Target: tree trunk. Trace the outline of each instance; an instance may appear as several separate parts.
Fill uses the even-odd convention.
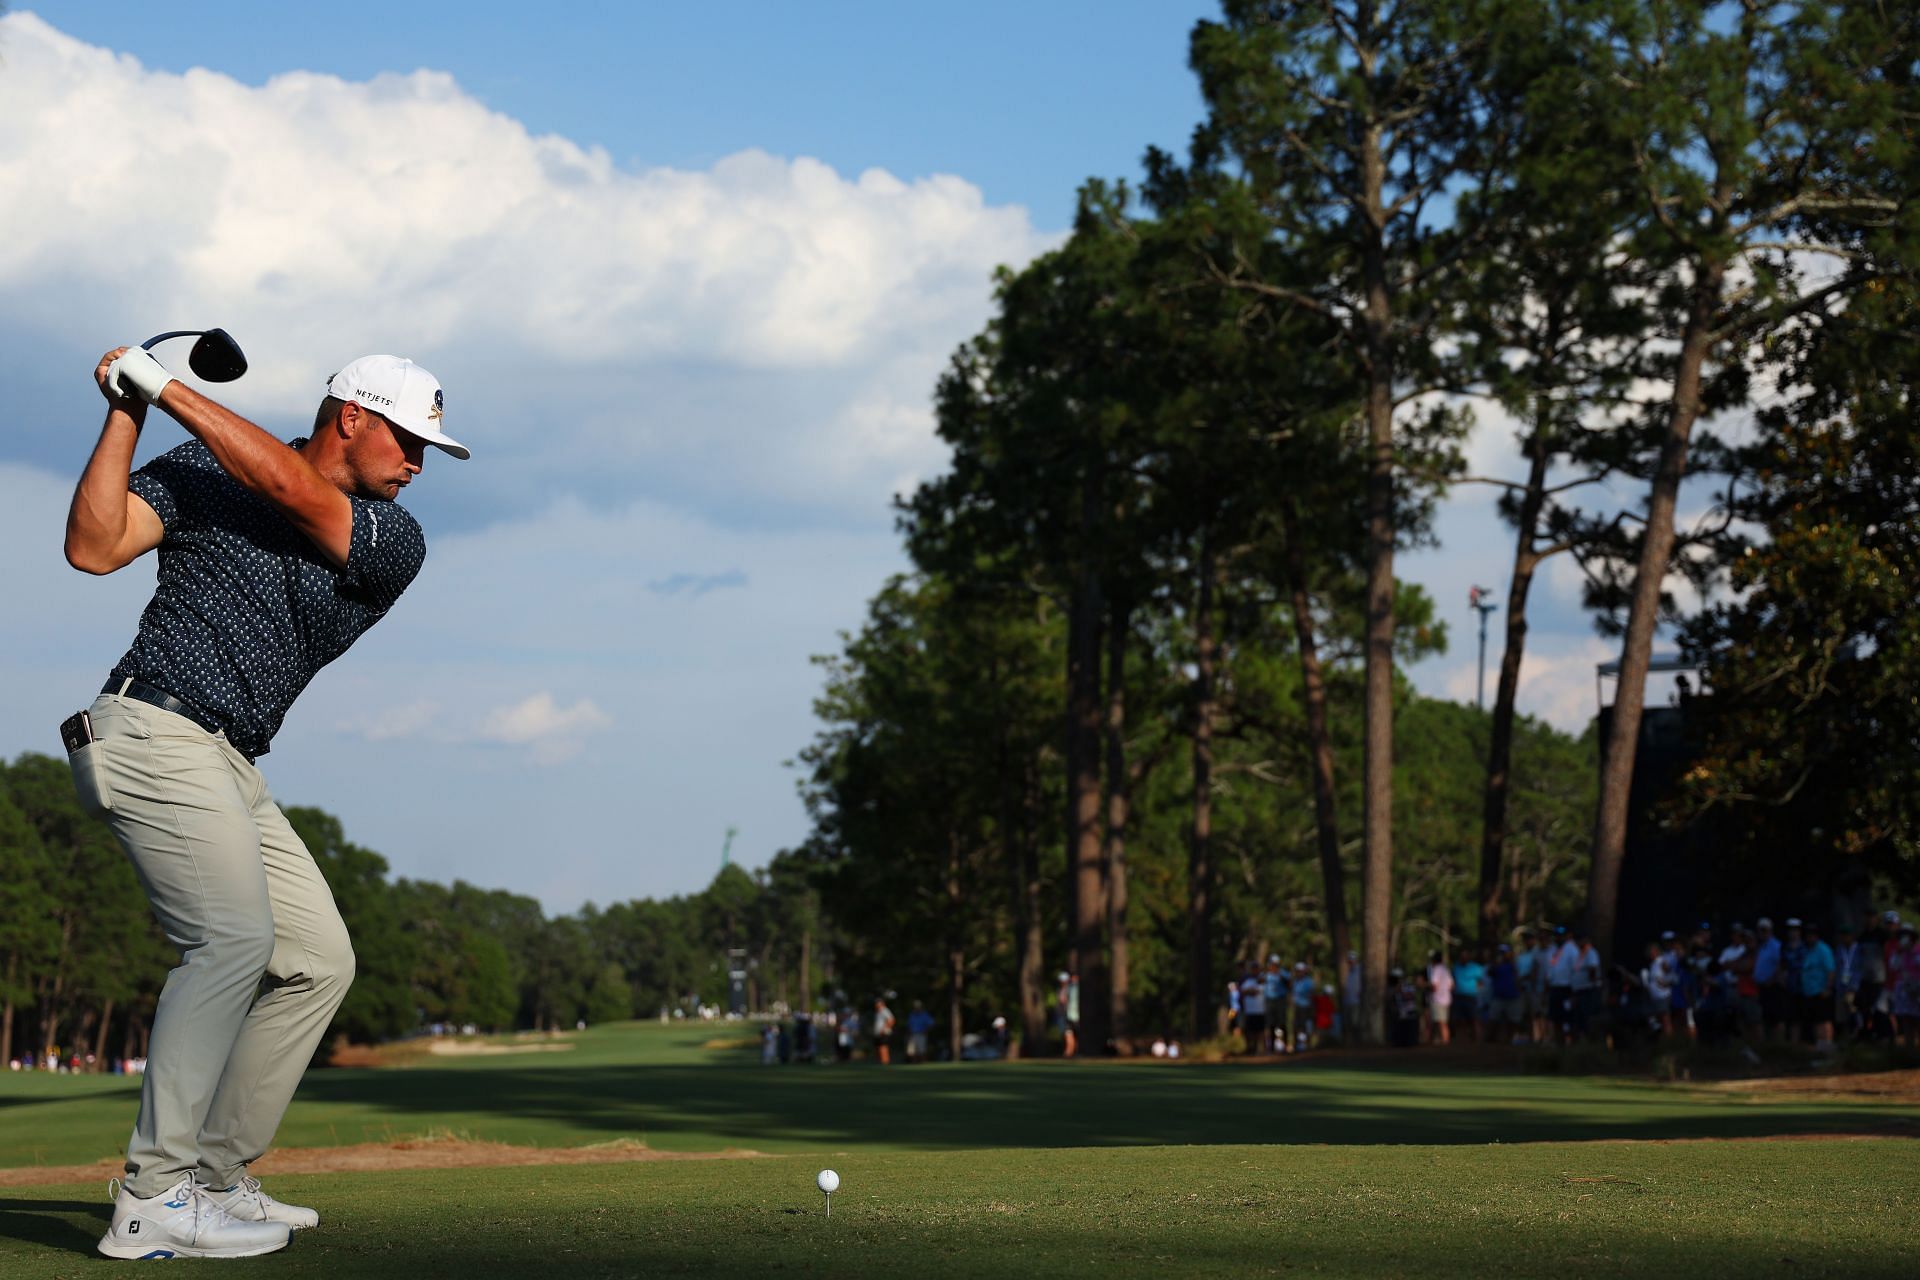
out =
[[[1126,717],[1125,667],[1131,614],[1130,607],[1117,599],[1110,610],[1108,635],[1106,743],[1108,792],[1106,838],[1107,921],[1110,950],[1110,1032],[1115,1051],[1124,1057],[1132,1054],[1129,1002],[1129,954],[1126,841],[1130,804],[1130,787],[1124,737]]]
[[[1100,675],[1103,608],[1099,578],[1091,568],[1083,568],[1076,579],[1069,619],[1068,796],[1067,858],[1072,908],[1069,968],[1079,976],[1082,1014],[1081,1041],[1099,1052],[1107,1039],[1107,986],[1101,946],[1106,910],[1102,868],[1104,837],[1101,820],[1100,740],[1101,734]],[[1096,486],[1089,481],[1089,507],[1097,496]]]
[[[1022,1032],[1021,1057],[1041,1057],[1046,1043],[1046,989],[1042,894],[1037,842],[1030,830],[1023,829],[1021,840],[1022,900],[1024,916],[1023,940],[1020,962],[1020,991]]]
[[[1211,843],[1212,730],[1216,713],[1214,684],[1216,657],[1213,623],[1214,566],[1211,549],[1203,539],[1199,563],[1196,604],[1193,617],[1196,661],[1193,683],[1192,769],[1194,790],[1189,852],[1189,946],[1191,1034],[1197,1040],[1213,1033],[1215,1001],[1212,970],[1212,891],[1214,876]]]
[[[799,963],[798,999],[794,1007],[796,1011],[811,1009],[811,971],[812,927],[810,925],[803,930]]]
[[[1296,503],[1288,499],[1282,509],[1286,567],[1302,675],[1302,696],[1306,715],[1308,752],[1312,767],[1316,824],[1328,934],[1334,955],[1334,969],[1343,984],[1349,967],[1348,955],[1351,945],[1337,825],[1334,764],[1324,675],[1318,654],[1303,552],[1298,541],[1298,515]]]
[[[962,907],[964,903],[960,873],[959,837],[950,833],[945,882],[947,940],[946,945],[946,960],[948,993],[947,1014],[950,1060],[956,1063],[960,1062],[964,1030],[963,1005],[965,990],[965,956]]]
[[[1530,471],[1517,522],[1516,547],[1506,606],[1505,640],[1490,733],[1484,792],[1479,904],[1478,941],[1483,948],[1496,945],[1506,926],[1506,905],[1503,899],[1502,867],[1505,854],[1511,751],[1518,685],[1527,631],[1526,610],[1531,581],[1540,559],[1536,549],[1538,523],[1545,501],[1545,491],[1550,455],[1545,422],[1537,418],[1528,446]]]
[[[105,1045],[110,1022],[117,1002],[108,998],[101,1013],[93,1048],[93,1056],[96,1069],[104,1071],[106,1058]]]
[[[1379,125],[1370,121],[1359,140],[1367,239],[1363,254],[1366,387],[1365,413],[1368,438],[1367,505],[1367,561],[1364,694],[1362,932],[1363,995],[1360,1016],[1362,1040],[1384,1045],[1393,854],[1392,823],[1394,576],[1396,513],[1393,425],[1394,359],[1391,300],[1382,235],[1387,220],[1383,202],[1384,168]]]
[[[1013,767],[1014,755],[1003,735],[1000,745],[1001,829],[1003,854],[1012,882],[1016,934],[1017,988],[1021,1032],[1018,1051],[1022,1057],[1038,1057],[1045,1040],[1044,947],[1038,858],[1030,820],[1032,803],[1031,764],[1023,759],[1017,776]]]
[[[1726,268],[1723,262],[1711,260],[1700,264],[1678,355],[1673,403],[1661,446],[1649,499],[1641,552],[1636,568],[1610,726],[1605,742],[1590,876],[1587,926],[1604,961],[1611,961],[1631,786],[1662,582],[1669,567],[1675,538],[1675,507],[1684,472],[1691,431],[1699,415],[1704,366],[1712,344],[1712,323],[1718,310]]]
[[[13,1055],[12,1048],[15,1013],[15,1003],[11,993],[17,979],[18,953],[10,953],[7,960],[5,981],[8,994],[0,1008],[0,1063],[11,1062]]]

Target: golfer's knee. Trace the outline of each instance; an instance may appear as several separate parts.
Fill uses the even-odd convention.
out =
[[[273,960],[276,942],[271,921],[263,925],[250,924],[234,928],[213,940],[213,950],[226,964],[247,975],[255,982],[267,975]]]
[[[356,958],[346,931],[342,928],[325,936],[315,948],[311,957],[312,969],[311,976],[316,987],[335,991],[343,995],[351,985],[356,974]]]

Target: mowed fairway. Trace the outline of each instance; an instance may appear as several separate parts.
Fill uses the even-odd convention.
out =
[[[220,1264],[222,1275],[475,1276],[508,1272],[582,1277],[780,1272],[828,1275],[1399,1274],[1914,1275],[1920,1252],[1920,1145],[1920,1109],[1905,1105],[1775,1099],[1622,1081],[1468,1071],[1431,1056],[1240,1066],[1045,1062],[880,1069],[868,1065],[762,1068],[747,1052],[702,1049],[707,1029],[624,1027],[586,1033],[567,1051],[428,1060],[402,1070],[313,1072],[281,1133],[283,1146],[314,1147],[441,1134],[554,1148],[643,1139],[655,1152],[752,1150],[765,1157],[270,1176],[270,1190],[321,1208],[326,1224],[272,1258]],[[0,1079],[0,1166],[77,1165],[115,1152],[132,1118],[130,1082],[19,1075]],[[0,1187],[0,1277],[97,1276],[108,1264],[90,1255],[107,1213],[102,1177],[86,1181]],[[844,1177],[829,1220],[811,1180],[827,1164]]]

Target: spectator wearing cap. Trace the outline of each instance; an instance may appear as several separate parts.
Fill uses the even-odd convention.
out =
[[[1077,975],[1066,971],[1060,971],[1057,976],[1056,1003],[1056,1019],[1063,1035],[1063,1057],[1072,1058],[1077,1055],[1077,1041],[1080,1017],[1079,1004],[1079,981]]]
[[[885,998],[881,997],[874,1001],[874,1013],[870,1023],[870,1031],[877,1061],[882,1066],[890,1064],[892,1040],[896,1019]]]
[[[1723,985],[1728,989],[1730,1010],[1739,1033],[1750,1047],[1761,1039],[1764,1017],[1760,988],[1755,977],[1759,941],[1758,936],[1737,921],[1730,929],[1730,943],[1718,956]]]
[[[1767,917],[1759,917],[1750,949],[1752,959],[1752,979],[1757,988],[1764,1033],[1769,1037],[1777,1036],[1787,1017],[1786,989],[1781,971],[1782,944],[1774,932],[1773,922]]]
[[[1666,1024],[1669,1034],[1683,1035],[1691,1039],[1695,1036],[1694,1006],[1697,999],[1698,981],[1684,943],[1673,930],[1662,934],[1663,958],[1671,986]]]
[[[1812,1036],[1817,1049],[1824,1051],[1833,1049],[1833,1038],[1837,965],[1833,951],[1822,938],[1817,922],[1807,921],[1802,927],[1804,946],[1798,969],[1801,1006],[1800,1018],[1808,1034]]]
[[[1688,962],[1695,976],[1695,1007],[1705,991],[1705,975],[1709,964],[1715,957],[1712,939],[1712,930],[1709,924],[1703,922],[1694,932],[1688,946]]]
[[[1488,972],[1489,1001],[1486,1020],[1491,1038],[1497,1042],[1502,1038],[1516,1042],[1524,1038],[1527,1012],[1519,975],[1518,961],[1510,944],[1503,942],[1496,946],[1494,961]]]
[[[1450,1044],[1450,1023],[1454,984],[1452,972],[1439,950],[1431,951],[1426,974],[1428,993],[1428,1043]]]
[[[1391,1043],[1396,1047],[1410,1048],[1419,1043],[1421,1015],[1421,993],[1411,976],[1403,968],[1395,967],[1390,971],[1387,1014],[1389,1019]]]
[[[1573,978],[1579,956],[1579,949],[1564,925],[1554,929],[1555,941],[1549,957],[1547,982],[1548,990],[1549,1018],[1558,1036],[1564,1041],[1570,1041],[1572,1024],[1572,1000]]]
[[[1264,980],[1252,963],[1244,965],[1239,985],[1239,996],[1241,1028],[1247,1052],[1251,1054],[1266,1053],[1269,1047],[1268,1028],[1269,1011]]]
[[[1548,976],[1552,953],[1543,937],[1531,929],[1523,930],[1521,950],[1517,962],[1529,1020],[1528,1033],[1532,1043],[1545,1043],[1551,1035],[1548,998]]]
[[[930,1034],[936,1023],[934,1016],[926,1009],[922,1001],[914,1000],[907,1019],[908,1036],[906,1050],[906,1058],[909,1063],[924,1063],[930,1060]]]
[[[1647,995],[1647,1017],[1658,1023],[1661,1035],[1671,1037],[1674,1032],[1671,1004],[1675,981],[1666,946],[1673,936],[1671,931],[1666,931],[1660,939],[1647,944],[1644,963],[1639,975],[1640,982]]]
[[[1916,937],[1916,927],[1911,921],[1901,921],[1886,954],[1892,1030],[1896,1043],[1908,1045],[1920,1044],[1920,941]]]
[[[1577,951],[1573,973],[1570,1008],[1572,1013],[1573,1033],[1579,1037],[1584,1038],[1595,1015],[1600,1011],[1604,989],[1604,973],[1599,953],[1593,944],[1590,932],[1583,928],[1576,936]]]
[[[1312,1046],[1314,1027],[1313,1009],[1316,990],[1316,983],[1310,968],[1305,961],[1296,961],[1293,967],[1291,982],[1288,1031],[1290,1049],[1298,1051]]]
[[[1482,1035],[1487,968],[1480,961],[1478,951],[1471,947],[1462,947],[1457,961],[1453,964],[1454,990],[1453,1021],[1475,1043],[1480,1043]]]
[[[1268,955],[1263,982],[1268,1008],[1273,1011],[1280,1011],[1286,1006],[1290,992],[1287,970],[1278,952]],[[1286,1048],[1284,1036],[1277,1034],[1269,1036],[1275,1046],[1283,1052]]]
[[[1805,1033],[1801,971],[1807,947],[1804,922],[1798,917],[1789,917],[1785,923],[1785,937],[1782,943],[1778,978],[1783,993],[1781,1023],[1777,1033],[1779,1038],[1788,1042],[1797,1042]]]
[[[1857,1039],[1862,1025],[1855,1003],[1860,988],[1862,948],[1857,932],[1852,926],[1843,924],[1837,928],[1834,949],[1836,970],[1835,987],[1835,1038]]]
[[[1859,1035],[1871,1042],[1891,1038],[1887,960],[1887,951],[1900,922],[1897,912],[1889,910],[1869,919],[1868,928],[1860,937],[1860,983],[1855,995],[1855,1008],[1860,1021]]]

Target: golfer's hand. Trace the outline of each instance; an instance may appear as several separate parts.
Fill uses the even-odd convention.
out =
[[[148,404],[139,397],[137,392],[122,393],[113,386],[109,376],[116,361],[130,349],[123,346],[110,351],[102,356],[95,369],[96,383],[111,407],[127,414],[137,423],[143,422]]]
[[[144,404],[157,404],[164,389],[174,378],[147,350],[136,348],[120,348],[117,355],[108,362],[102,389],[112,399],[137,399]]]

